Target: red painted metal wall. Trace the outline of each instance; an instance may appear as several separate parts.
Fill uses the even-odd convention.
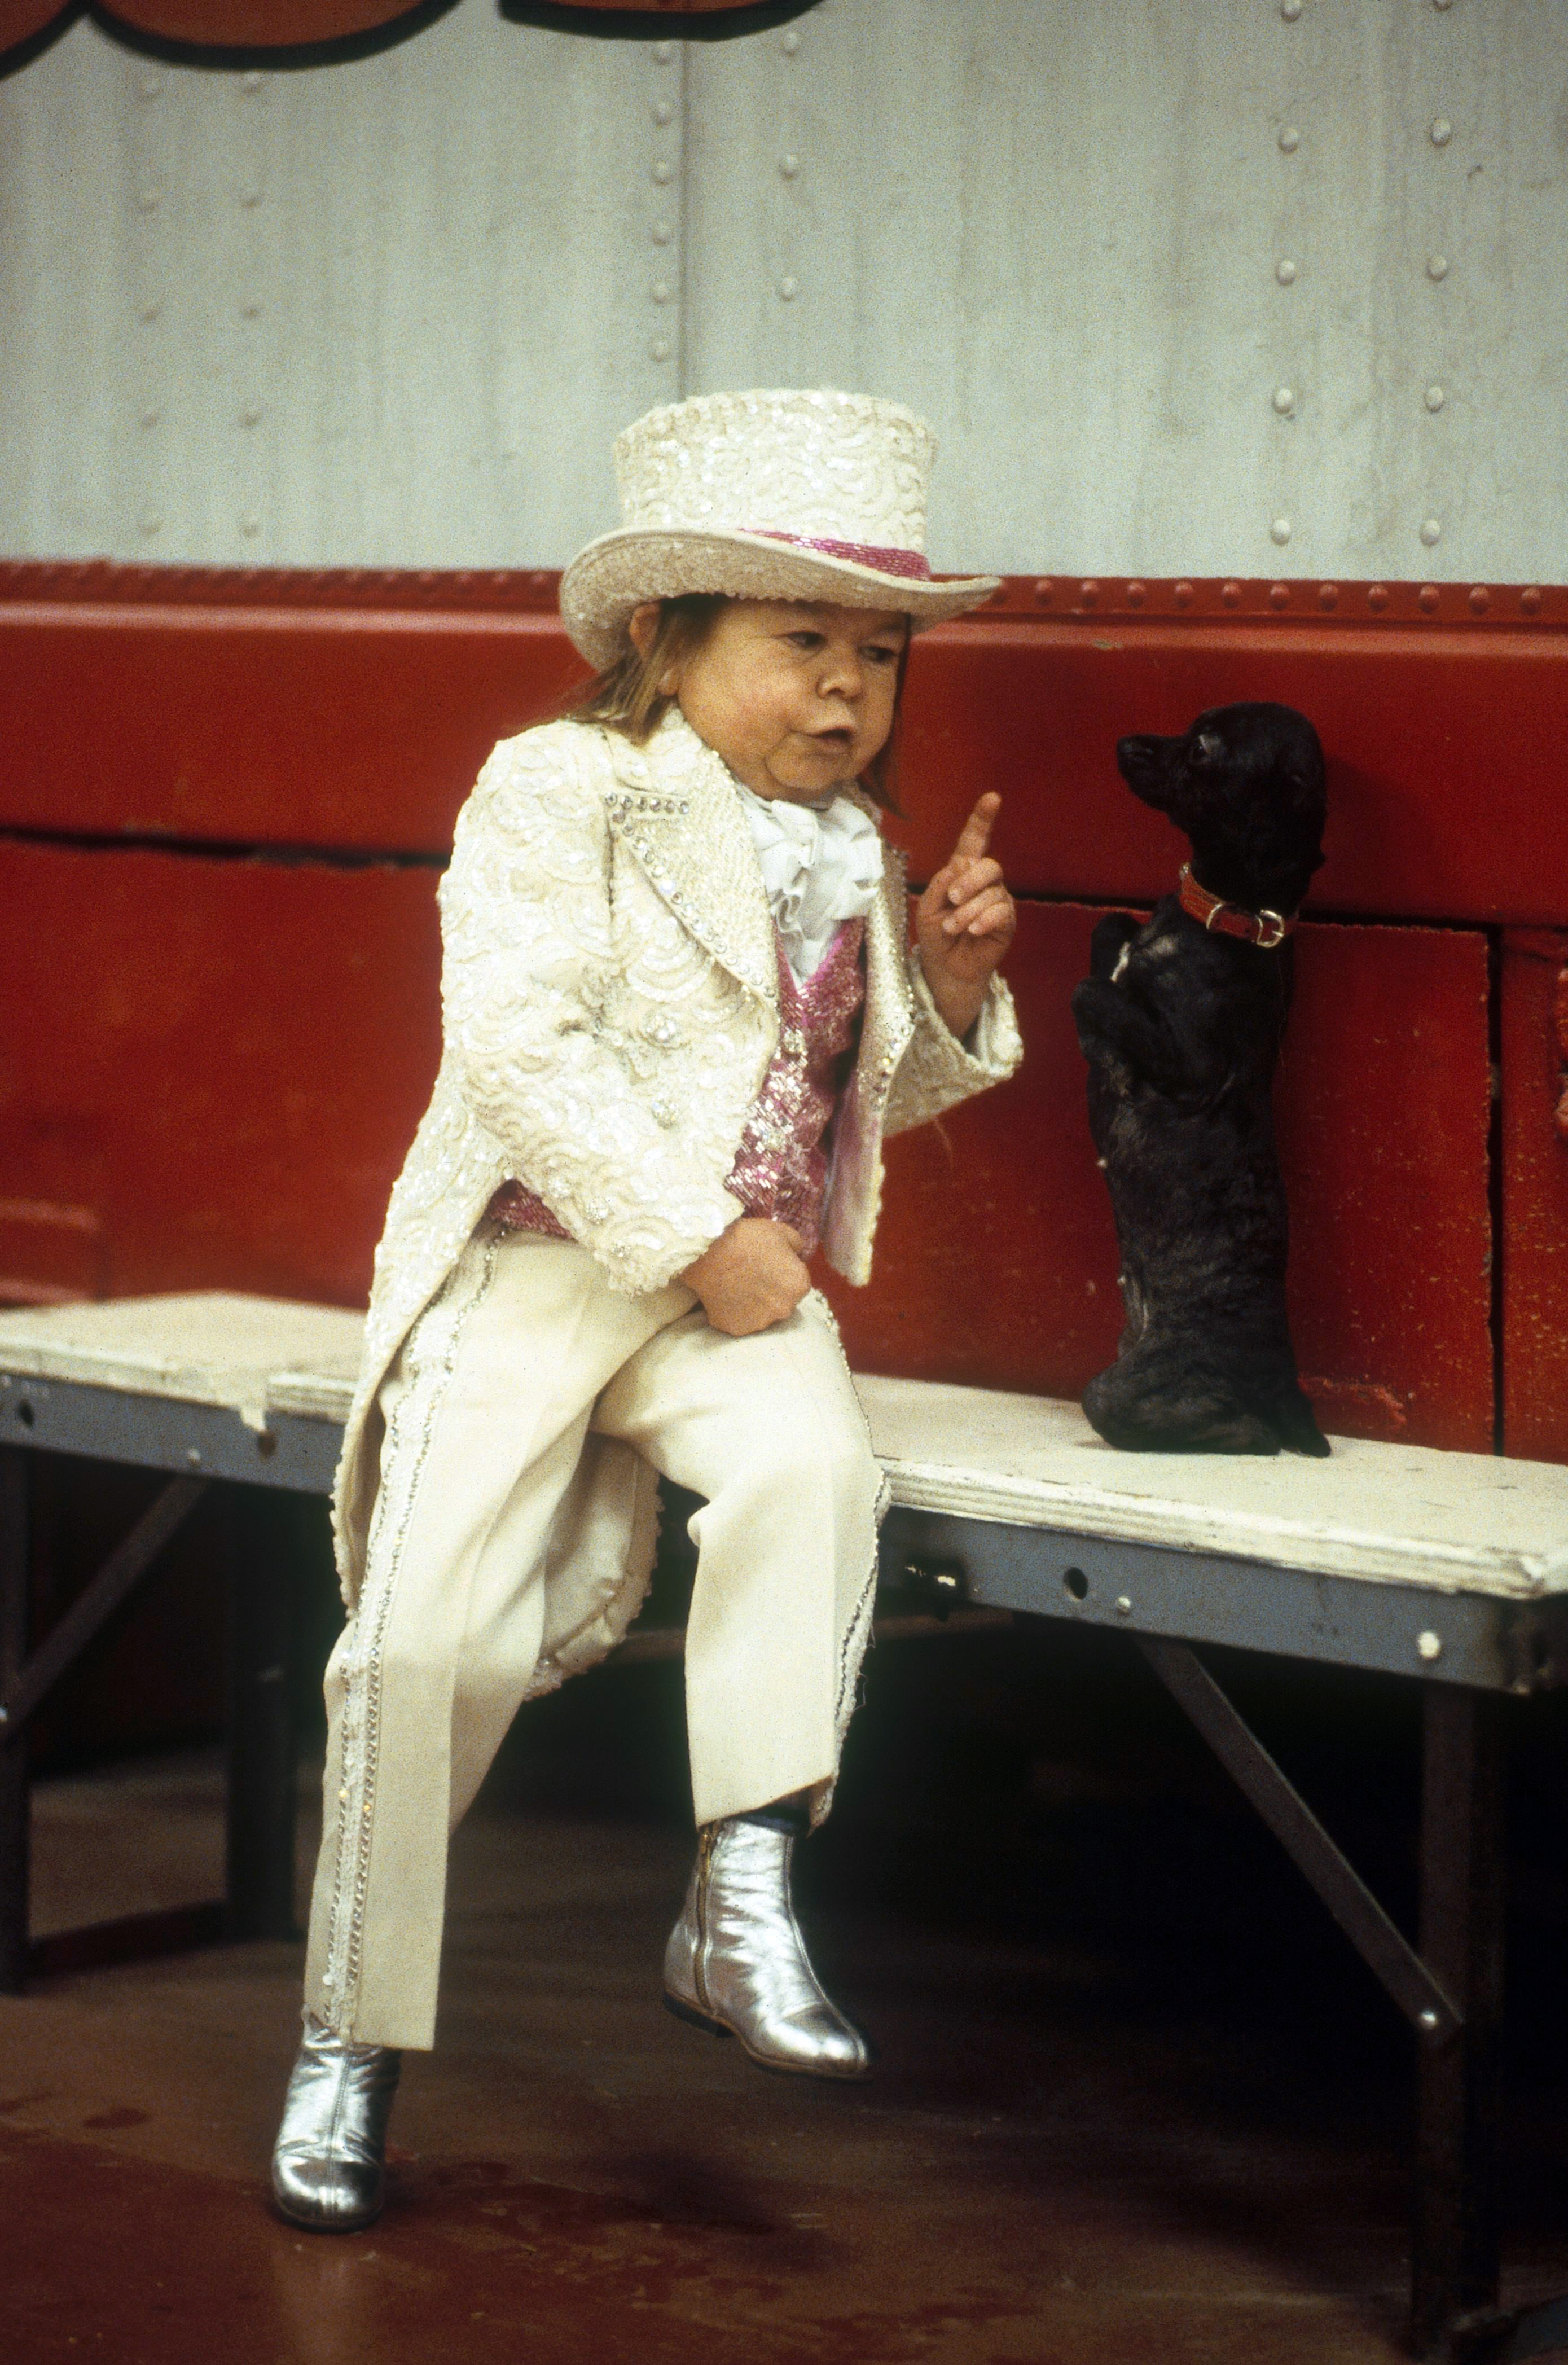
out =
[[[1501,1288],[1504,1429],[1511,1450],[1533,1457],[1568,1461],[1568,934],[1521,930],[1504,935],[1501,975],[1502,1201]]]
[[[14,1278],[80,1292],[84,1215],[97,1226],[92,1294],[115,1295],[212,1285],[348,1304],[363,1303],[388,1189],[428,1096],[440,1047],[434,869],[367,868],[0,841],[0,1006],[12,1014],[0,1052],[0,1250],[28,1260]],[[34,1209],[31,1227],[6,1219],[7,1200]]]
[[[903,751],[905,836],[917,878],[935,864],[978,787],[1003,789],[1002,851],[1025,903],[1013,969],[1031,1051],[1018,1080],[893,1149],[877,1277],[868,1293],[834,1292],[862,1365],[1070,1394],[1114,1350],[1114,1240],[1083,1116],[1083,1077],[1067,1005],[1101,903],[1148,902],[1173,879],[1177,840],[1119,785],[1112,756],[1120,731],[1182,727],[1200,706],[1246,695],[1285,698],[1315,717],[1331,757],[1330,855],[1310,904],[1278,1108],[1293,1205],[1294,1316],[1302,1360],[1331,1428],[1475,1447],[1492,1440],[1499,1399],[1515,1450],[1568,1455],[1568,1147],[1551,1124],[1562,1064],[1551,1013],[1568,909],[1560,751],[1568,742],[1568,594],[1557,590],[1244,585],[1013,584],[985,614],[924,636],[913,660]],[[456,811],[489,744],[553,707],[577,674],[543,577],[222,577],[191,571],[12,567],[0,575],[0,1295],[83,1295],[221,1284],[353,1303],[363,1295],[386,1192],[428,1090],[436,1053],[434,881]],[[1501,1100],[1494,1125],[1490,1069],[1501,1043]]]

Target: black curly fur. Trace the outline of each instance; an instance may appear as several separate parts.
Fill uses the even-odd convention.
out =
[[[1109,914],[1093,932],[1091,976],[1075,990],[1072,1011],[1089,1070],[1089,1119],[1113,1202],[1121,1247],[1126,1325],[1114,1363],[1091,1382],[1082,1402],[1094,1429],[1113,1445],[1134,1450],[1329,1453],[1298,1378],[1286,1313],[1287,1209],[1275,1146],[1270,1094],[1294,975],[1291,943],[1271,950],[1207,930],[1170,895],[1142,927],[1130,914]],[[1319,862],[1326,806],[1322,750],[1311,723],[1289,707],[1258,701],[1206,711],[1182,737],[1129,736],[1118,742],[1117,763],[1129,788],[1189,835],[1193,876],[1212,893],[1251,912],[1294,913]]]

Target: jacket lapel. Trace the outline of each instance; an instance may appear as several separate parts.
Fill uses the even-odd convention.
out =
[[[674,708],[641,750],[613,730],[604,734],[615,780],[605,800],[611,827],[641,865],[650,882],[683,925],[724,969],[771,1009],[778,1004],[778,959],[773,922],[753,840],[729,769]]]
[[[907,972],[908,916],[904,863],[901,854],[884,841],[883,891],[866,916],[866,1002],[857,1069],[862,1089],[883,1098],[914,1029],[914,1005]],[[869,800],[856,799],[875,813]]]

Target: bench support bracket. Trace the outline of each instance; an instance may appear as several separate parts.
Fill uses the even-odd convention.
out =
[[[1427,2045],[1440,2046],[1454,2039],[1462,2024],[1461,2012],[1433,1967],[1411,1945],[1192,1649],[1187,1645],[1152,1637],[1138,1637],[1139,1651],[1286,1850],[1355,1948]]]
[[[209,1489],[208,1480],[180,1475],[170,1480],[30,1656],[28,1649],[30,1564],[29,1455],[24,1449],[0,1448],[0,1993],[19,1993],[40,1959],[119,1959],[168,1946],[176,1922],[187,1944],[218,1936],[289,1938],[297,1935],[293,1910],[296,1788],[289,1675],[294,1552],[286,1529],[292,1499],[261,1486],[224,1486],[230,1593],[226,1904],[176,1916],[151,1914],[38,1945],[29,1943],[29,1725],[116,1613],[128,1602]]]
[[[1416,2358],[1431,2360],[1495,2358],[1512,2320],[1499,2312],[1497,2041],[1503,1988],[1503,1778],[1498,1703],[1491,1695],[1433,1683],[1424,1687],[1424,1752],[1420,1854],[1420,1946],[1411,1946],[1190,1646],[1141,1636],[1137,1645],[1159,1679],[1206,1740],[1414,2028],[1419,2040],[1412,2248],[1411,2348]]]

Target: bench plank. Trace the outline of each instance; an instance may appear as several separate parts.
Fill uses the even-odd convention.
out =
[[[1553,1465],[1409,1446],[1335,1438],[1330,1460],[1121,1453],[1096,1437],[1077,1406],[1033,1396],[923,1382],[858,1376],[857,1386],[898,1503],[915,1508],[1338,1575],[1525,1598],[1568,1587],[1568,1470]]]
[[[1021,1394],[863,1374],[857,1379],[878,1453],[888,1467],[897,1504],[913,1509],[1376,1582],[1526,1600],[1568,1588],[1568,1471],[1557,1465],[1357,1440],[1336,1440],[1331,1460],[1119,1453],[1093,1435],[1077,1405]],[[0,1403],[25,1379],[230,1409],[257,1433],[286,1418],[341,1424],[346,1414],[360,1351],[361,1317],[344,1310],[216,1292],[0,1314]]]

